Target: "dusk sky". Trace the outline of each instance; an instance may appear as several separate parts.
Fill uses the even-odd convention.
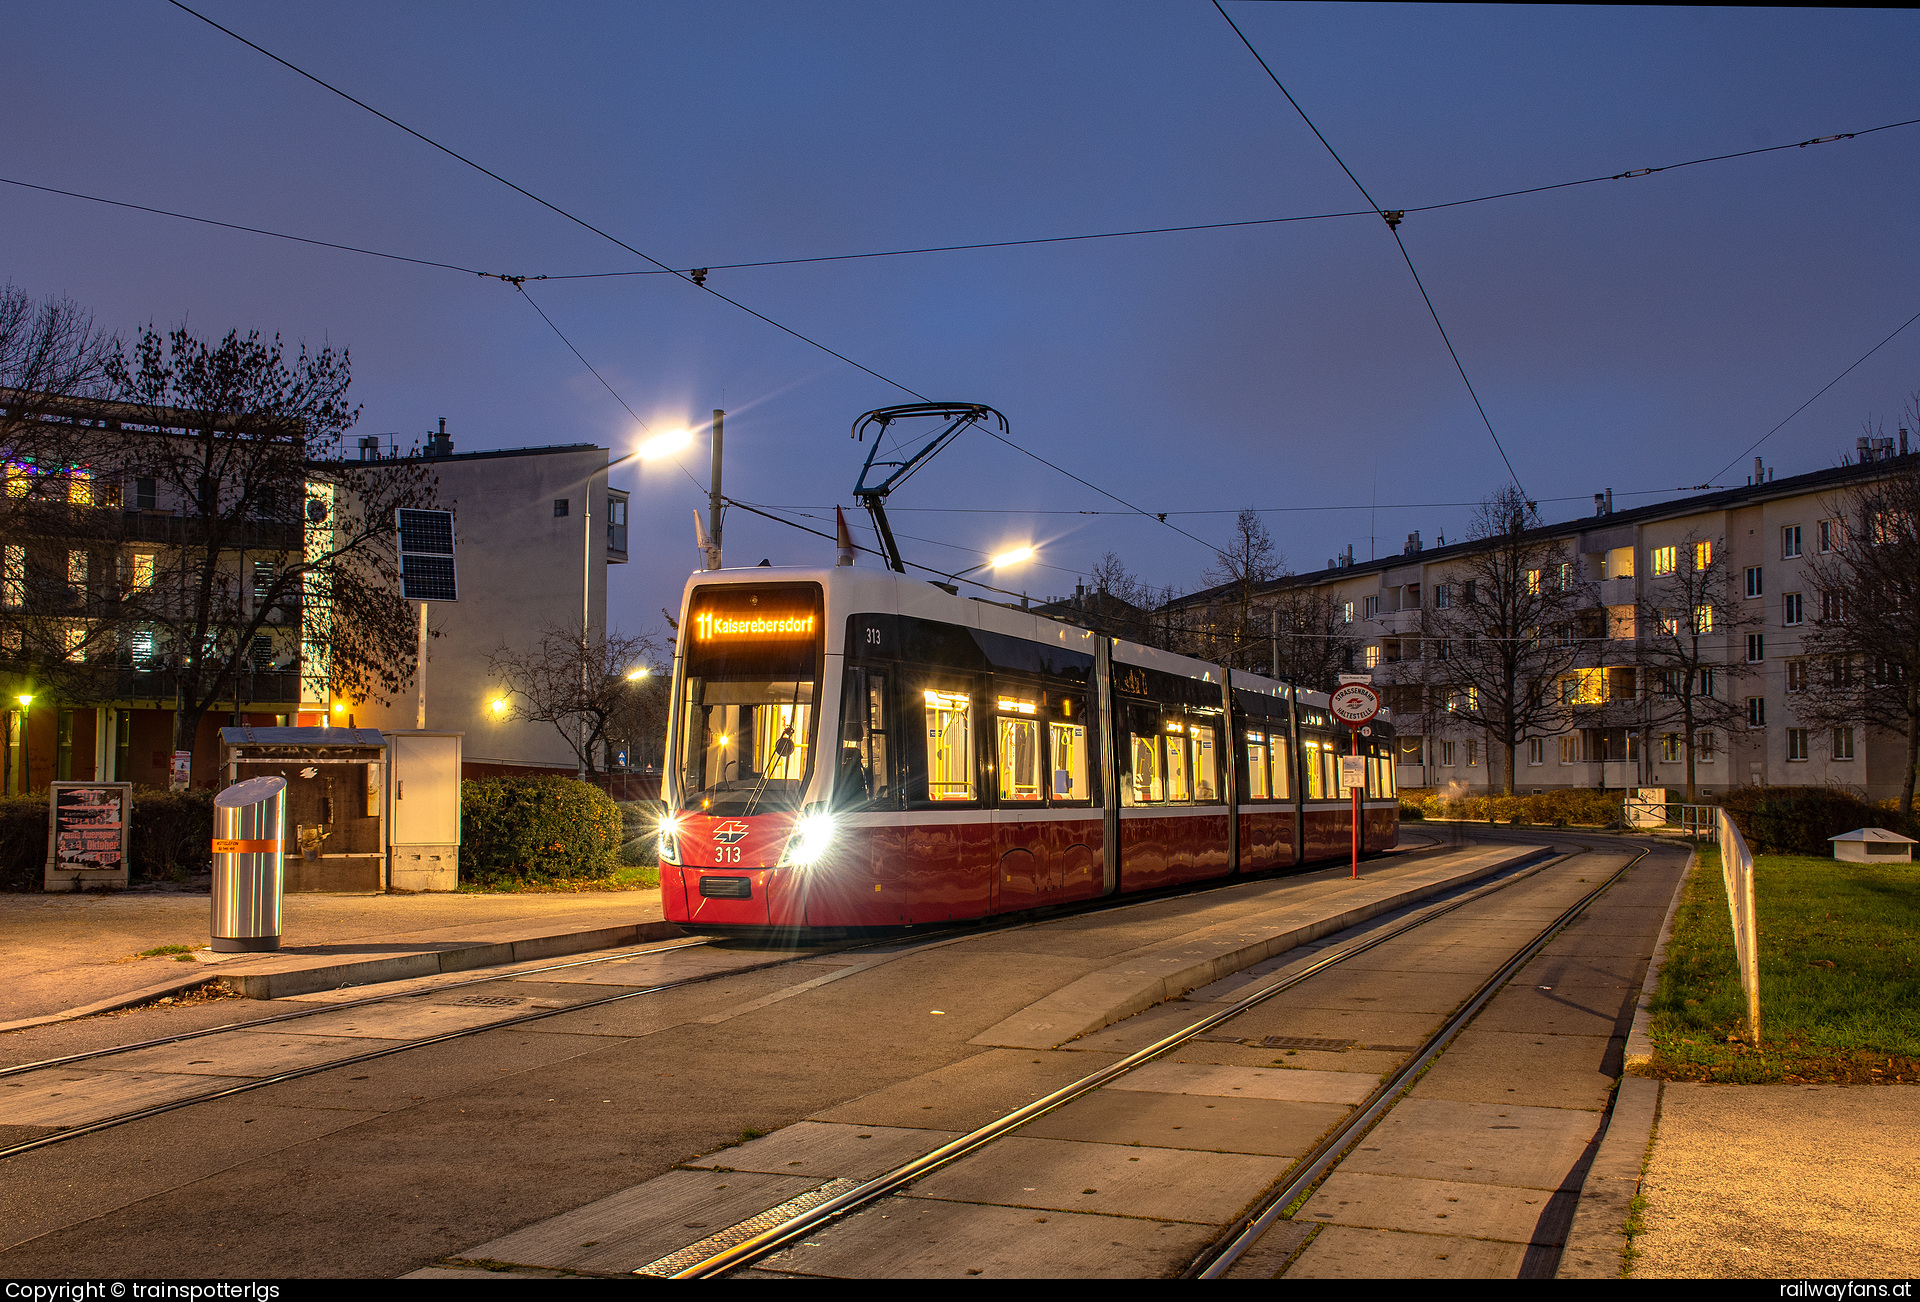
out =
[[[1209,0],[1086,3],[258,4],[205,0],[196,10],[674,268],[1363,210],[1368,205]],[[1456,538],[1507,473],[1382,219],[1368,212],[1328,220],[712,272],[707,285],[923,395],[998,407],[1020,446],[1153,513],[1223,543],[1239,507],[1258,507],[1293,570],[1399,550],[1407,533]],[[1399,230],[1524,488],[1550,520],[1589,514],[1596,490],[1632,507],[1691,485],[1745,483],[1752,444],[1920,310],[1920,124],[1807,147],[1410,215]],[[530,295],[646,424],[642,429],[510,284],[0,185],[0,281],[85,304],[107,328],[241,329],[350,348],[360,429],[414,443],[443,416],[459,451],[593,441],[615,454],[725,407],[728,495],[832,521],[865,455],[847,431],[861,411],[915,398],[676,278],[657,274],[527,282]],[[1920,117],[1920,14],[1898,11],[1282,5],[1229,0],[1227,11],[1382,208],[1406,209],[1880,127]],[[10,83],[0,178],[469,268],[528,276],[653,270],[651,265],[321,88],[163,0],[10,1],[5,7]],[[1125,508],[982,435],[969,434],[896,494],[890,507],[908,559],[952,571],[1029,541],[1040,559],[995,581],[1038,598],[1065,592],[1109,549],[1152,583],[1201,587],[1208,548]],[[704,442],[677,468],[628,462],[613,477],[634,495],[633,563],[614,575],[613,622],[628,633],[658,629],[695,561],[692,512],[705,506]],[[1781,477],[1836,464],[1872,416],[1893,432],[1920,377],[1920,322],[1845,377],[1757,449]],[[735,510],[725,522],[728,564],[831,564],[832,544]]]

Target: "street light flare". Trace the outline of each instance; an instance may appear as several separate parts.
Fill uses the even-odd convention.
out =
[[[688,447],[693,442],[693,434],[685,429],[657,435],[641,444],[636,452],[642,460],[650,460],[674,454]]]
[[[1027,560],[1034,555],[1034,548],[1029,546],[1016,549],[994,557],[990,564],[995,567]]]

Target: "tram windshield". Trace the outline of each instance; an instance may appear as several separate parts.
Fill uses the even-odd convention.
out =
[[[798,806],[813,764],[822,623],[820,591],[813,585],[698,588],[687,610],[684,679],[675,734],[678,807],[720,815],[737,816],[793,809]]]

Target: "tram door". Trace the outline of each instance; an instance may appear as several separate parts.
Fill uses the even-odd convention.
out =
[[[999,685],[994,694],[994,753],[997,806],[994,815],[996,912],[1010,912],[1038,906],[1049,887],[1049,853],[1045,804],[1047,755],[1045,722],[1039,691],[1022,687]]]

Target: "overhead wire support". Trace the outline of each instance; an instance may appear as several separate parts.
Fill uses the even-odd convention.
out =
[[[1449,353],[1492,440],[1517,489],[1525,496],[1525,490],[1495,430],[1400,236],[1399,227],[1405,216],[1405,210],[1388,210],[1381,207],[1332,146],[1226,11],[1220,0],[1212,0],[1217,10],[1334,160],[1374,210],[1382,217],[1394,239]]]

